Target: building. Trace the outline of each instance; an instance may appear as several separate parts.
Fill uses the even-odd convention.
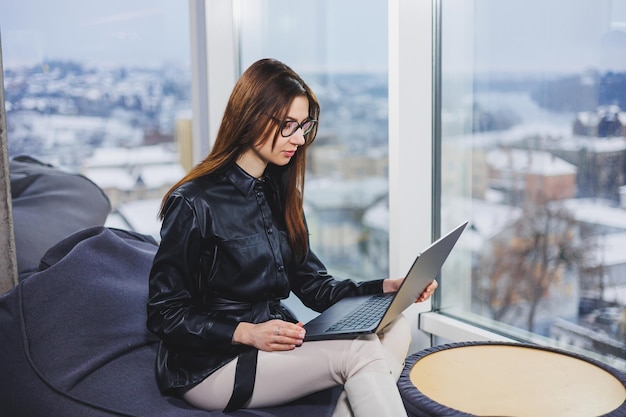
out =
[[[576,178],[577,170],[575,166],[547,152],[507,148],[501,148],[487,152],[486,162],[489,169],[489,175],[490,187],[503,193],[507,202],[514,205],[523,204],[541,205],[550,201],[568,199],[576,196]]]
[[[109,197],[114,211],[125,203],[140,200],[162,198],[166,191],[183,176],[185,172],[180,165],[177,152],[166,145],[156,145],[128,148],[99,148],[88,158],[84,162],[81,173],[89,178],[102,188]]]

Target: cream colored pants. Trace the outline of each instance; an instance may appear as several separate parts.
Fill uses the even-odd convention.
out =
[[[404,316],[400,316],[376,335],[366,335],[351,339],[306,342],[294,350],[278,352],[259,351],[254,391],[247,408],[256,408],[281,405],[306,395],[341,384],[362,372],[391,372],[397,381],[402,370],[411,339],[411,333],[408,321]],[[193,406],[211,411],[223,409],[229,401],[233,388],[236,365],[236,359],[215,372],[185,394],[184,399]],[[335,415],[350,415],[344,394],[339,401]]]

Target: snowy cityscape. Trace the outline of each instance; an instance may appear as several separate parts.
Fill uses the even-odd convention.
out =
[[[443,215],[459,205],[473,206],[470,235],[464,243],[472,258],[472,290],[470,312],[605,355],[617,366],[626,369],[626,254],[622,249],[626,236],[626,111],[617,103],[581,109],[556,109],[533,98],[531,91],[504,92],[491,89],[475,94],[472,113],[443,110],[443,167],[473,161],[471,196],[459,194],[455,169],[441,171]],[[191,117],[190,70],[170,66],[159,69],[125,68],[89,68],[72,62],[45,62],[28,68],[5,68],[5,103],[10,157],[26,154],[61,169],[86,175],[108,194],[113,209],[107,225],[134,230],[158,238],[159,226],[156,216],[162,195],[185,172],[184,151]],[[385,255],[388,246],[387,155],[387,83],[385,75],[343,75],[321,77],[306,75],[322,104],[320,131],[309,156],[305,204],[313,247],[331,270],[351,277],[385,276],[389,265]],[[546,235],[546,253],[553,257],[546,265],[546,272],[528,284],[534,288],[519,288],[520,276],[513,272],[499,275],[497,271],[515,269],[493,259],[511,259],[525,243],[524,231],[547,224],[555,225],[554,235]],[[466,124],[474,126],[468,133],[445,135]],[[528,219],[549,219],[540,224],[531,224]],[[518,274],[528,274],[530,270],[517,266]],[[559,242],[554,236],[567,236]]]

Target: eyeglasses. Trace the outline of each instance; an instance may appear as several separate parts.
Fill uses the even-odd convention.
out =
[[[317,123],[317,120],[313,119],[308,119],[300,123],[294,120],[287,120],[281,121],[273,117],[271,118],[278,123],[280,127],[281,136],[285,137],[289,137],[296,133],[297,130],[301,128],[304,136],[310,133]]]

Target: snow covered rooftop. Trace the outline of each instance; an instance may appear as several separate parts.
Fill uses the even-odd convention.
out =
[[[516,149],[497,149],[487,153],[487,163],[493,168],[499,170],[510,170],[532,174],[548,176],[575,174],[577,170],[575,166],[545,151],[535,151]]]
[[[128,148],[113,147],[111,148],[97,148],[91,157],[87,158],[84,164],[85,169],[90,169],[98,167],[120,167],[172,163],[178,163],[179,158],[177,153],[159,145],[160,146],[148,146]]]
[[[111,224],[121,224],[128,223],[130,229],[142,234],[151,236],[158,241],[160,240],[160,231],[161,223],[158,219],[158,213],[161,203],[161,199],[148,199],[146,200],[139,200],[126,203],[118,208],[119,214],[122,216],[124,223],[116,216],[111,216]]]
[[[599,201],[594,199],[570,199],[562,201],[568,211],[579,221],[587,223],[617,228],[626,230],[626,210],[622,208],[617,207],[607,204],[603,204]]]
[[[109,189],[113,188],[126,191],[131,190],[135,187],[136,182],[136,178],[127,171],[127,170],[119,168],[94,168],[84,172],[84,175],[90,179],[102,189]]]

